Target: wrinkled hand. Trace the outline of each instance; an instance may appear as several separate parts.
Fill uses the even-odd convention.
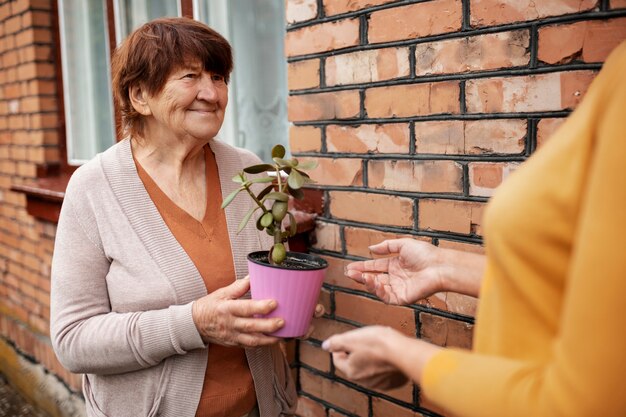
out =
[[[256,314],[268,314],[276,308],[277,304],[275,300],[260,300],[238,299],[248,292],[250,284],[248,278],[246,277],[197,300],[192,304],[192,316],[202,338],[205,343],[215,343],[227,346],[254,347],[277,343],[280,339],[263,334],[278,331],[284,324],[284,320],[280,318],[255,318]]]
[[[391,328],[380,326],[369,326],[330,337],[321,345],[324,349],[332,353],[333,360],[335,367],[350,379],[359,384],[366,387],[381,390],[387,390],[400,387],[409,380],[403,373],[390,363],[388,349],[386,344],[397,332]]]
[[[314,311],[314,318],[318,318],[322,317],[325,313],[325,309],[323,305],[321,304],[317,304]],[[305,335],[298,338],[300,340],[305,340],[309,338],[315,330],[314,321],[311,321],[311,323]]]
[[[374,294],[386,303],[400,305],[410,304],[443,290],[443,281],[439,271],[438,258],[437,253],[440,249],[428,243],[408,238],[387,240],[370,247],[371,252],[378,255],[384,255],[397,254],[392,257],[349,263],[346,268],[346,276],[364,285],[368,292]]]

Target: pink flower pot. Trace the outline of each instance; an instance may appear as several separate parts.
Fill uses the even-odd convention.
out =
[[[304,336],[308,330],[319,296],[328,263],[321,258],[313,255],[291,252],[287,252],[287,258],[282,266],[272,265],[267,262],[268,251],[261,251],[248,254],[248,261],[252,299],[275,299],[278,305],[276,309],[263,317],[280,317],[285,320],[285,324],[280,330],[270,335],[287,338]]]

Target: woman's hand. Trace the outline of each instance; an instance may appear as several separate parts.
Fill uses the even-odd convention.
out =
[[[438,255],[439,248],[428,243],[407,238],[387,240],[370,247],[371,252],[377,255],[397,255],[392,257],[351,263],[347,265],[346,276],[364,285],[368,292],[375,294],[386,303],[400,305],[414,303],[444,289]]]
[[[192,310],[193,319],[205,343],[215,343],[227,346],[254,347],[273,344],[278,342],[280,338],[264,335],[279,330],[284,324],[284,320],[280,318],[255,318],[256,314],[268,314],[278,306],[275,300],[260,300],[238,299],[248,292],[250,286],[249,279],[246,277],[197,300],[193,303]]]
[[[389,341],[402,336],[397,332],[389,327],[375,326],[370,326],[347,332],[339,335],[335,335],[326,340],[321,347],[332,353],[333,361],[336,368],[348,378],[365,387],[383,390],[393,389],[404,385],[408,379],[402,372],[391,363],[390,356],[402,354],[399,352],[393,352],[393,347]]]

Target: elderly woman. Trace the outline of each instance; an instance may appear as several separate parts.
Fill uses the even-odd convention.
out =
[[[231,47],[222,36],[199,22],[184,18],[157,19],[138,28],[116,51],[113,60],[113,86],[127,137],[77,170],[69,183],[58,226],[52,269],[51,332],[54,349],[63,365],[72,372],[84,374],[84,394],[89,416],[163,416],[182,417],[205,416],[276,416],[293,413],[297,394],[277,338],[264,335],[280,329],[284,320],[255,318],[276,308],[276,301],[241,299],[248,292],[246,253],[271,246],[268,237],[259,234],[253,225],[235,234],[240,215],[249,209],[247,200],[240,199],[221,211],[222,198],[236,186],[230,179],[245,166],[259,162],[256,156],[213,139],[221,128],[228,99],[228,81],[232,66]]]

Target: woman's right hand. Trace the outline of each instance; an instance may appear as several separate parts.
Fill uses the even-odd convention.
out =
[[[443,281],[438,266],[438,253],[441,249],[428,243],[408,238],[387,240],[369,247],[372,253],[378,255],[396,255],[391,257],[349,263],[346,268],[346,276],[364,285],[368,292],[373,293],[386,303],[399,305],[410,304],[443,290]]]
[[[250,288],[249,277],[235,281],[235,282],[195,301],[192,306],[192,316],[202,338],[205,343],[215,343],[227,346],[254,347],[275,344],[280,340],[276,337],[268,336],[263,333],[271,333],[276,331],[284,325],[284,320],[280,318],[255,318],[256,314],[268,314],[276,308],[277,304],[275,300],[260,300],[240,299]]]

